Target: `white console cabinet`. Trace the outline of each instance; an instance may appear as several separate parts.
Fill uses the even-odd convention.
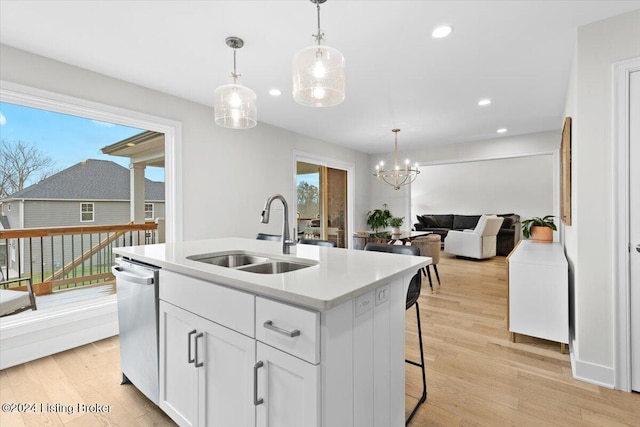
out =
[[[524,239],[508,257],[509,299],[509,330],[514,343],[517,333],[558,342],[561,344],[561,351],[565,353],[565,346],[569,341],[569,315],[568,266],[562,245],[558,243],[537,243]]]

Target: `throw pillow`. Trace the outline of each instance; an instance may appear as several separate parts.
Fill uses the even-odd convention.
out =
[[[504,220],[501,226],[502,229],[510,229],[513,225],[514,221],[513,218],[509,217],[504,217]]]
[[[439,227],[439,223],[438,222],[433,216],[429,215],[423,215],[423,219],[427,228],[437,228]]]

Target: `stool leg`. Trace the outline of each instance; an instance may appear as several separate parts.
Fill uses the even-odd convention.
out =
[[[441,284],[440,281],[439,275],[438,273],[437,264],[433,264],[433,266],[437,279],[439,285]]]
[[[429,265],[425,266],[427,274],[428,277],[431,290],[433,291],[432,279],[431,277]]]
[[[425,367],[422,335],[421,328],[421,324],[419,308],[417,300],[415,304],[416,310],[418,331],[420,350],[420,362],[419,364],[413,361],[405,360],[408,363],[412,364],[412,365],[421,367],[423,384],[423,391],[420,399],[415,406],[405,423],[405,426],[408,425],[415,414],[420,405],[426,401],[427,397],[427,388]]]

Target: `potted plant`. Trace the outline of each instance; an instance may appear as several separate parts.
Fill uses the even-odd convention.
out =
[[[522,230],[524,238],[531,238],[531,241],[549,243],[553,241],[553,231],[557,230],[554,220],[552,215],[547,215],[542,218],[536,217],[522,221]]]
[[[381,209],[377,209],[367,212],[367,223],[377,235],[377,229],[385,228],[389,225],[389,221],[392,217],[392,216],[389,210],[387,204],[383,204]]]
[[[400,227],[402,226],[404,217],[392,217],[389,221],[389,225],[391,226],[391,230],[392,234],[401,234]]]

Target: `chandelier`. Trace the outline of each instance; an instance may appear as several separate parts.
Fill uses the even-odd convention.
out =
[[[329,107],[342,103],[345,98],[345,63],[343,54],[336,49],[322,44],[324,36],[320,28],[320,5],[327,0],[309,0],[317,6],[317,33],[313,35],[316,44],[304,48],[295,55],[293,61],[293,96],[295,101],[302,105],[316,107]]]
[[[403,167],[398,166],[398,146],[397,135],[400,129],[393,129],[395,136],[394,163],[393,169],[385,169],[383,160],[376,167],[376,171],[373,175],[377,177],[381,181],[391,186],[396,190],[399,190],[401,186],[408,185],[412,183],[420,172],[418,168],[417,162],[413,167],[409,165],[409,161],[407,158]]]
[[[226,44],[233,49],[233,71],[230,76],[233,82],[219,87],[215,90],[215,101],[214,105],[215,117],[215,123],[220,126],[227,128],[238,129],[246,129],[256,127],[257,121],[256,94],[250,89],[237,83],[238,77],[240,77],[236,70],[236,50],[243,47],[244,43],[241,38],[232,36],[225,39]]]

